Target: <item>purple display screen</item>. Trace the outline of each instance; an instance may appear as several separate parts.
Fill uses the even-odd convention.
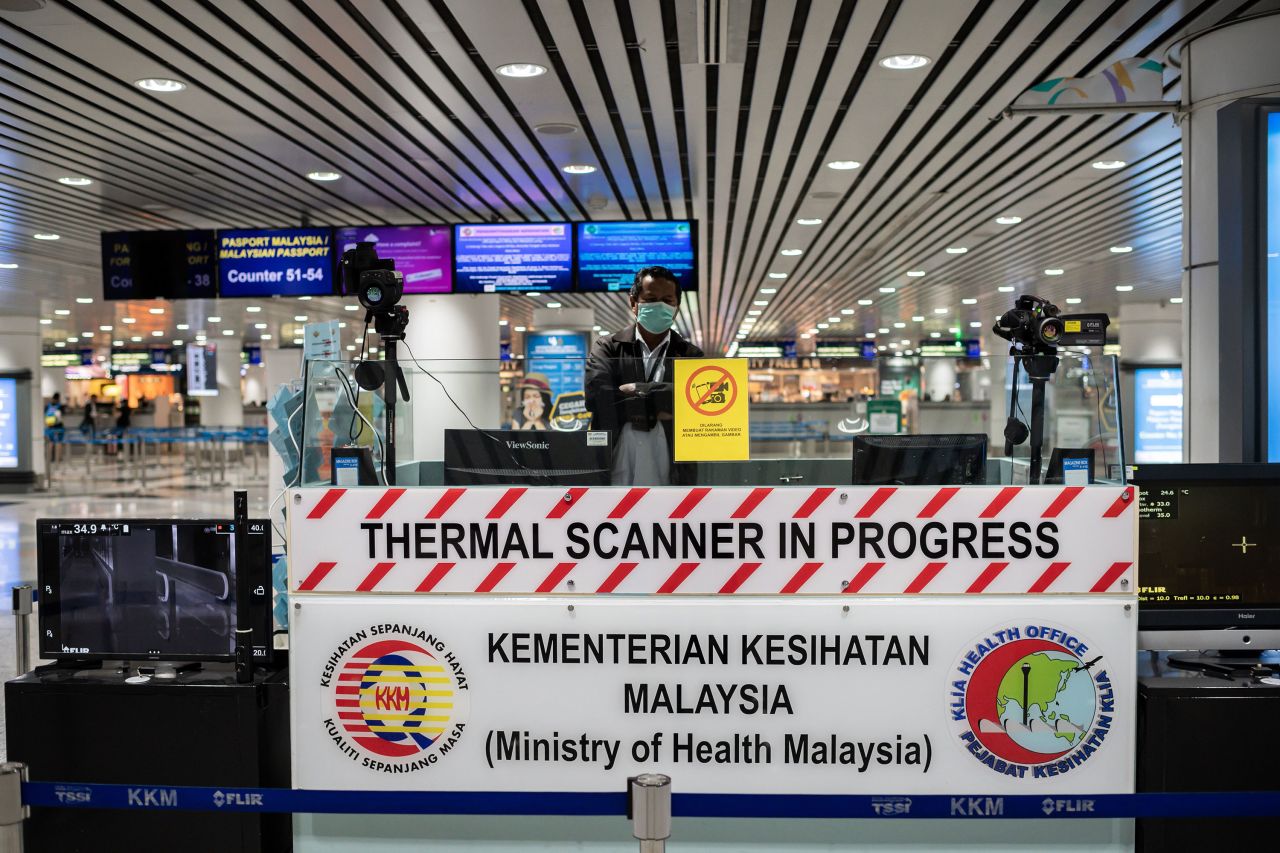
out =
[[[338,258],[347,250],[354,249],[358,242],[375,242],[379,258],[395,259],[395,268],[404,276],[404,293],[409,294],[438,294],[452,292],[452,229],[448,226],[414,226],[354,227],[339,229],[336,233]]]

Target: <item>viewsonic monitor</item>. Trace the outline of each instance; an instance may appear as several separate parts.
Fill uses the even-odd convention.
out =
[[[1280,648],[1280,538],[1280,472],[1274,464],[1172,464],[1136,466],[1132,480],[1139,488],[1139,645],[1151,649],[1259,651]]]
[[[236,523],[228,520],[41,520],[37,522],[37,572],[39,588],[40,656],[45,659],[203,661],[234,661],[240,576],[250,597],[243,608],[249,615],[254,658],[265,659],[271,648],[269,521],[250,519],[237,537]]]
[[[853,441],[853,484],[858,485],[953,485],[984,484],[987,438],[981,434],[959,434],[955,435],[857,435]]]
[[[494,430],[446,429],[444,452],[445,483],[449,485],[609,485],[611,472],[611,448],[607,441],[608,433],[579,431],[565,432],[550,430]]]

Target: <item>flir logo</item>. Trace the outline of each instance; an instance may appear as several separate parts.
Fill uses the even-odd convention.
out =
[[[177,793],[175,789],[144,788],[129,788],[127,792],[127,801],[129,806],[152,808],[177,808]]]
[[[68,787],[58,786],[54,792],[56,797],[60,803],[70,805],[83,805],[91,803],[92,799],[92,792],[89,788]]]
[[[994,817],[1003,815],[1003,797],[952,797],[950,801],[950,816],[971,817]]]
[[[221,808],[226,805],[237,806],[264,806],[262,794],[256,793],[226,792],[217,790],[212,797],[215,807]]]
[[[904,816],[909,815],[912,801],[909,797],[877,796],[872,798],[871,808],[878,816]]]
[[[1089,799],[1057,799],[1046,797],[1042,803],[1042,810],[1046,816],[1062,813],[1080,814],[1081,813],[1094,813],[1095,800]]]

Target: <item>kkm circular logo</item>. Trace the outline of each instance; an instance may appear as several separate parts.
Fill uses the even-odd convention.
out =
[[[960,746],[977,761],[996,773],[1016,778],[1050,778],[1068,773],[1086,763],[1103,746],[1113,727],[1115,696],[1103,654],[1077,633],[1056,625],[1014,624],[993,631],[964,648],[951,673],[948,698],[952,721]]]
[[[320,682],[332,707],[323,722],[330,740],[348,757],[375,771],[390,773],[414,772],[434,765],[456,747],[465,732],[470,707],[468,678],[460,660],[441,638],[416,626],[383,624],[356,631],[336,647],[326,661]]]

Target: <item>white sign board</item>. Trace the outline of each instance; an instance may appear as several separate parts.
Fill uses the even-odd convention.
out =
[[[1134,784],[1136,612],[1122,596],[828,597],[533,598],[295,595],[291,660],[293,781],[296,788],[465,791],[622,792],[629,774],[666,772],[680,793],[777,794],[1131,792]]]
[[[305,592],[774,594],[1131,593],[1135,588],[1136,503],[1132,487],[922,487],[643,488],[313,488],[294,491],[289,498],[291,590]]]

